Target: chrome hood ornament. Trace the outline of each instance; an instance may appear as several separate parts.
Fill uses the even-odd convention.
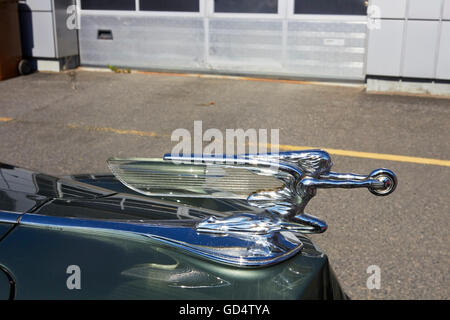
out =
[[[180,204],[181,199],[212,199],[237,204],[238,209],[224,212],[209,208],[197,207],[192,209],[206,213],[207,218],[187,221],[182,219],[183,229],[177,223],[161,221],[155,226],[146,226],[148,236],[171,246],[214,261],[244,267],[258,267],[280,262],[298,253],[303,247],[304,233],[321,233],[327,230],[327,224],[319,218],[309,215],[304,212],[306,206],[320,188],[355,188],[366,187],[372,193],[378,196],[385,196],[396,190],[397,178],[392,171],[385,169],[378,169],[367,175],[361,175],[349,173],[336,173],[331,171],[332,162],[328,153],[321,150],[309,150],[263,155],[241,155],[230,158],[221,158],[210,156],[175,156],[168,154],[162,159],[122,159],[112,158],[108,160],[108,166],[117,179],[132,190],[144,195],[174,202]]]
[[[140,193],[150,196],[234,199],[247,200],[249,205],[273,214],[275,218],[283,222],[298,225],[295,229],[305,233],[320,233],[326,231],[328,225],[318,218],[304,213],[305,208],[320,188],[359,188],[366,187],[373,194],[379,196],[387,196],[395,190],[397,183],[396,175],[388,169],[377,169],[366,175],[332,172],[331,168],[333,164],[328,153],[322,150],[308,150],[262,155],[257,154],[241,155],[229,158],[222,158],[210,156],[174,156],[167,153],[162,160],[154,159],[108,159],[108,165],[112,172],[123,184]],[[248,221],[236,220],[202,222],[199,226],[199,230],[204,232],[207,225],[209,231],[221,232],[219,226],[233,226],[229,230],[243,232],[247,229],[256,232],[264,223],[260,220],[254,228],[249,227]]]

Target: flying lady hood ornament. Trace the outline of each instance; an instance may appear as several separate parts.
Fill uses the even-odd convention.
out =
[[[304,210],[310,200],[316,195],[317,189],[326,188],[367,188],[375,196],[386,196],[392,193],[397,185],[397,176],[389,169],[377,169],[366,175],[332,172],[331,168],[333,164],[328,153],[322,150],[306,150],[262,155],[256,154],[240,155],[229,158],[190,155],[174,156],[167,153],[163,159],[122,159],[112,158],[108,160],[108,165],[113,174],[126,186],[139,193],[149,196],[158,196],[168,198],[205,198],[246,200],[249,206],[261,209],[262,216],[245,213],[234,214],[229,217],[212,217],[198,223],[197,228],[198,232],[219,233],[269,233],[275,230],[287,230],[304,233],[321,233],[327,230],[327,224],[319,218],[306,214]]]

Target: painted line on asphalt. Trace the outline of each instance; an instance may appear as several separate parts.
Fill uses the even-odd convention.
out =
[[[144,137],[155,137],[162,136],[155,132],[151,132],[135,130],[129,130],[117,129],[109,127],[97,127],[85,126],[73,124],[68,124],[67,127],[74,129],[83,129],[91,131],[104,132],[109,132],[124,135],[134,135]]]
[[[278,145],[279,151],[293,151],[300,150],[321,149],[326,151],[330,154],[334,155],[361,158],[382,160],[411,163],[442,166],[450,167],[450,160],[442,160],[438,159],[417,157],[397,155],[376,153],[366,152],[347,150],[328,148],[322,148],[301,146],[289,145]],[[270,149],[272,145],[268,144],[266,148]]]
[[[309,147],[305,146],[287,145],[280,144],[277,148],[281,151],[290,151],[314,149],[322,149],[333,155],[344,156],[348,157],[361,158],[383,160],[401,162],[420,164],[441,166],[450,167],[450,160],[446,160],[398,155],[377,153],[365,152],[339,149],[327,148]],[[143,137],[169,137],[166,135],[151,131],[127,130],[108,127],[95,127],[73,124],[66,124],[65,126],[69,128],[100,132],[108,132],[123,135],[131,135]],[[14,118],[0,117],[0,122],[5,122],[16,121]],[[266,149],[272,149],[275,145],[267,144]]]

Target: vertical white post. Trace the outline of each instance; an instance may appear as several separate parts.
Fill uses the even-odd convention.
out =
[[[203,18],[204,34],[204,59],[205,69],[209,69],[209,49],[210,44],[209,41],[209,18],[213,11],[214,2],[213,1],[215,0],[200,0],[200,10],[202,13]]]
[[[293,0],[279,0],[278,3],[278,11],[282,19],[282,66],[283,70],[286,66],[287,60],[287,50],[288,28],[288,18],[290,15],[290,11],[293,7]]]
[[[78,31],[81,27],[81,0],[75,0],[76,12],[76,20]]]

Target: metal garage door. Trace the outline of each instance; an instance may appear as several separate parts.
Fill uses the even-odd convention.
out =
[[[100,66],[112,65],[132,68],[223,72],[321,78],[362,80],[365,75],[367,21],[365,1],[361,0],[154,0],[79,0],[81,26],[79,33],[81,64],[85,65]]]

